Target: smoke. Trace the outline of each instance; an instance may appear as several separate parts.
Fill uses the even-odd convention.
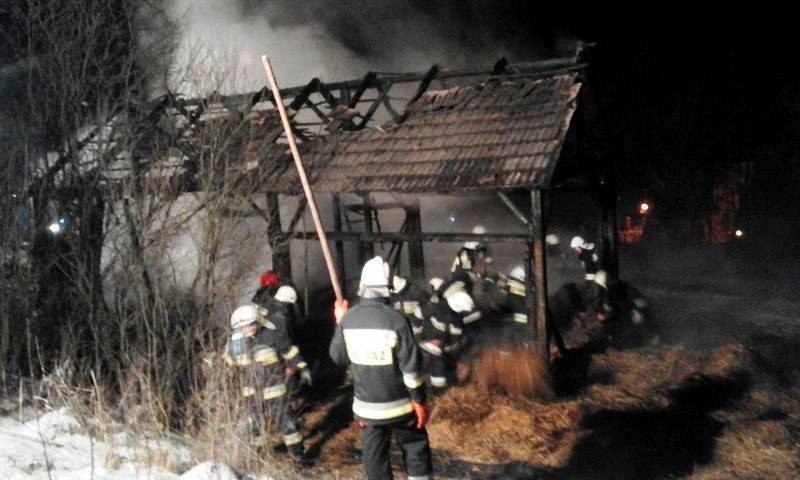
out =
[[[569,28],[552,26],[557,23],[546,14],[526,5],[511,5],[507,2],[486,1],[440,2],[374,0],[369,1],[341,0],[334,3],[317,0],[292,1],[284,0],[239,0],[231,2],[208,0],[174,0],[172,11],[178,22],[184,25],[181,62],[203,65],[205,69],[214,70],[212,63],[224,63],[226,72],[236,71],[235,80],[228,79],[221,91],[245,91],[259,89],[264,84],[259,58],[263,53],[270,56],[281,84],[287,86],[302,85],[315,76],[330,81],[361,77],[367,71],[423,71],[435,63],[448,68],[489,67],[502,56],[518,61],[571,53],[575,44]],[[212,61],[196,61],[198,46],[217,53]]]

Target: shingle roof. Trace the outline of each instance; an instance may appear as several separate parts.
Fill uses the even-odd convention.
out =
[[[318,192],[357,192],[380,191],[422,193],[541,187],[548,184],[556,164],[574,111],[580,86],[575,72],[534,79],[529,78],[495,79],[481,85],[426,92],[416,101],[408,105],[403,119],[387,128],[335,132],[305,145],[303,159],[314,190]],[[269,172],[262,168],[259,173],[261,188],[270,191],[289,193],[298,191],[296,171],[286,159],[273,158],[259,165],[273,165]],[[270,152],[280,151],[283,156],[286,149],[270,148]]]

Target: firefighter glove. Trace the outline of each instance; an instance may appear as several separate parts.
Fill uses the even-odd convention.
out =
[[[311,373],[308,368],[304,368],[300,370],[300,380],[301,385],[305,385],[309,387],[313,387],[312,386],[313,381]]]
[[[334,316],[336,324],[340,324],[344,315],[349,309],[349,302],[345,299],[340,300],[342,301],[338,300],[334,303]]]
[[[421,430],[425,426],[429,418],[429,413],[426,405],[423,403],[412,402],[413,409],[417,417],[416,428]]]

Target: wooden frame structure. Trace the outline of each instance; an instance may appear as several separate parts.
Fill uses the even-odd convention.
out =
[[[502,59],[489,70],[449,70],[434,66],[426,72],[397,74],[371,72],[357,80],[329,83],[314,79],[302,87],[281,88],[314,190],[332,194],[334,223],[327,236],[334,243],[340,278],[345,279],[344,242],[358,242],[368,256],[373,242],[387,242],[408,247],[412,279],[419,281],[424,275],[423,242],[517,242],[526,246],[527,301],[535,339],[544,359],[549,361],[546,262],[544,248],[549,192],[569,190],[598,191],[598,184],[560,182],[555,173],[569,130],[574,132],[580,170],[583,120],[570,127],[587,64],[575,57],[512,65]],[[196,145],[192,143],[194,132],[206,122],[225,119],[249,122],[252,127],[242,142],[246,145],[237,183],[249,191],[267,194],[267,224],[275,268],[291,273],[286,242],[291,239],[317,239],[314,233],[294,232],[305,206],[302,201],[291,218],[288,231],[282,230],[278,194],[297,195],[299,190],[268,90],[248,94],[185,100],[168,94],[152,106],[153,125],[164,116],[170,117],[178,130],[168,133],[178,139],[175,145],[183,154],[183,168],[171,178],[176,194],[196,190]],[[374,231],[372,218],[377,210],[398,205],[372,204],[369,192],[432,193],[495,192],[514,216],[527,226],[527,233],[497,233],[487,234],[422,232],[420,206],[403,206],[407,219],[399,232]],[[600,196],[603,207],[602,239],[612,253],[609,264],[612,276],[616,274],[616,227],[613,185],[607,184]],[[355,208],[364,218],[364,232],[345,232],[342,220],[353,207],[341,205],[340,193],[360,194],[364,202]],[[527,191],[530,196],[531,211],[525,214],[505,193]],[[140,162],[130,174],[140,176],[151,166]],[[409,98],[393,97],[392,91],[413,91]],[[58,161],[44,177],[53,178],[60,165]]]

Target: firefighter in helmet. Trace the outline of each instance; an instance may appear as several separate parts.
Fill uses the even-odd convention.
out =
[[[428,419],[424,378],[422,374],[422,359],[408,321],[389,306],[391,277],[389,265],[378,255],[364,264],[359,289],[360,302],[345,312],[346,306],[337,302],[335,309],[337,324],[328,352],[337,365],[352,365],[354,392],[353,411],[355,420],[361,429],[360,433],[363,464],[367,479],[392,479],[389,453],[391,436],[395,437],[403,453],[405,472],[409,479],[432,479],[432,465],[431,452],[425,425]]]
[[[451,266],[451,273],[455,274],[460,271],[467,272],[473,278],[486,276],[486,264],[491,263],[492,259],[488,254],[488,249],[486,245],[478,241],[466,241],[456,255]],[[486,234],[486,229],[481,225],[476,225],[472,230],[472,234],[481,235]]]
[[[421,307],[427,300],[427,296],[426,292],[406,279],[394,274],[392,282],[392,307],[407,318],[411,324],[413,333],[417,338],[423,331],[422,319],[419,313]]]
[[[582,290],[583,301],[585,307],[590,308],[596,304],[601,293],[601,287],[595,283],[597,273],[600,269],[600,259],[594,243],[585,240],[579,236],[574,236],[569,245],[577,254],[584,268],[584,286]]]
[[[528,312],[526,301],[526,281],[525,270],[522,265],[518,265],[513,268],[505,279],[505,288],[508,293],[506,301],[511,313],[511,319],[514,325],[526,325],[529,323]]]
[[[252,410],[251,425],[254,439],[259,436],[262,428],[261,418],[267,418],[273,421],[282,434],[283,443],[296,461],[302,465],[307,465],[310,461],[304,456],[303,437],[298,428],[297,420],[291,409],[287,390],[286,379],[292,376],[296,370],[306,370],[306,365],[298,349],[291,341],[276,315],[257,305],[251,304],[238,307],[231,316],[232,333],[226,349],[225,358],[227,364],[237,368],[242,387],[240,392],[250,400]]]
[[[428,303],[422,307],[421,311],[424,327],[420,348],[429,356],[430,381],[435,390],[441,390],[453,385],[456,379],[456,371],[457,363],[467,344],[464,323],[465,316],[476,313],[474,303],[469,295],[463,288],[449,288],[452,284],[448,285],[440,278],[432,278],[429,283],[433,292]]]

